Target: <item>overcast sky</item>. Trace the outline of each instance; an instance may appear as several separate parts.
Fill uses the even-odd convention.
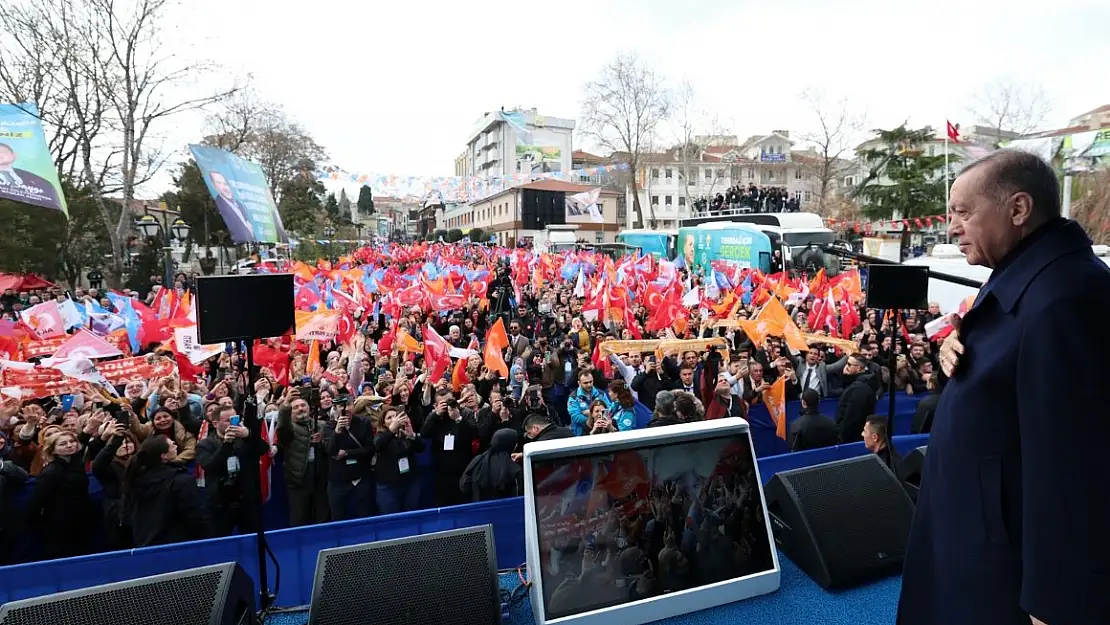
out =
[[[185,41],[232,74],[253,76],[253,84],[264,97],[280,104],[328,149],[333,163],[351,172],[408,175],[450,175],[472,125],[484,111],[513,106],[536,107],[543,115],[572,118],[579,116],[583,85],[620,51],[637,51],[673,82],[690,81],[705,107],[733,125],[732,131],[742,137],[782,127],[798,134],[813,128],[816,119],[798,95],[805,88],[822,91],[831,99],[848,98],[853,112],[866,115],[869,127],[893,127],[908,119],[914,125],[975,122],[967,110],[983,85],[999,79],[1041,85],[1052,98],[1051,126],[1110,101],[1110,83],[1098,66],[1110,57],[1110,3],[1105,0],[1060,0],[1050,3],[1027,0],[854,0],[850,5],[814,0],[619,0],[588,3],[312,0],[190,0],[169,45]],[[196,139],[199,121],[177,123],[167,138],[181,132],[180,144]]]

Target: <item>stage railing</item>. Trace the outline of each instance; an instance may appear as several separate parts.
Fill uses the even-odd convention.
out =
[[[445,508],[440,508],[267,532],[268,542],[281,566],[277,606],[288,607],[310,604],[317,553],[322,549],[490,523],[494,528],[498,566],[503,569],[514,568],[525,562],[523,497],[503,500]],[[0,568],[0,603],[234,560],[240,563],[253,579],[257,581],[256,544],[254,534],[222,538],[10,566]],[[861,442],[816,450],[761,458],[758,463],[762,480],[766,482],[776,472],[857,456],[868,453]],[[914,448],[927,443],[928,435],[895,437],[895,446],[904,455]]]

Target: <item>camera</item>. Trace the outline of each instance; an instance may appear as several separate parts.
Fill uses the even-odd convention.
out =
[[[459,403],[457,399],[453,398],[452,398],[447,401],[447,407],[450,408],[455,408],[455,409],[459,408]]]
[[[504,397],[502,400],[502,405],[507,409],[511,411],[515,409],[517,405],[517,403],[515,399],[511,397]]]

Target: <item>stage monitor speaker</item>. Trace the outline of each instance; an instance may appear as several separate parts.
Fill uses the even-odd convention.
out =
[[[367,623],[378,625],[495,625],[501,622],[501,605],[492,526],[485,525],[319,551],[309,616],[309,625],[353,625]]]
[[[916,448],[902,460],[897,468],[898,476],[905,486],[907,492],[915,503],[920,490],[921,480],[927,450],[927,446],[921,446]]]
[[[98,586],[12,602],[0,607],[0,625],[163,625],[169,623],[176,625],[253,625],[257,623],[255,597],[252,581],[238,564],[231,562]]]
[[[196,285],[197,331],[200,343],[206,345],[245,340],[282,336],[294,328],[294,284],[292,274],[249,274],[245,275],[198,277]]]
[[[867,267],[867,308],[883,309],[923,310],[928,308],[929,268],[924,266],[872,264]]]
[[[913,515],[913,504],[898,480],[875,454],[868,455],[775,474],[764,490],[777,546],[804,572],[823,588],[844,588],[900,571]]]

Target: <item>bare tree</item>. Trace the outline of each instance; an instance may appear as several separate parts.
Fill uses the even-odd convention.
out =
[[[672,123],[677,144],[678,156],[682,164],[680,175],[687,206],[692,206],[691,188],[699,188],[698,166],[703,160],[703,153],[718,141],[726,131],[718,116],[701,107],[698,97],[692,85],[688,82],[684,82],[675,96],[672,111]],[[718,183],[726,179],[723,167],[716,167],[709,170],[707,193],[711,194]]]
[[[1096,244],[1110,244],[1110,170],[1099,169],[1094,171],[1077,176],[1074,185],[1071,216],[1084,226],[1087,233]]]
[[[1038,85],[1021,83],[1007,79],[999,79],[986,84],[975,96],[970,112],[979,124],[989,127],[994,135],[992,139],[996,147],[1012,133],[1020,136],[1030,134],[1039,128],[1051,111],[1051,104],[1046,91]]]
[[[0,95],[36,104],[51,137],[50,146],[60,170],[93,189],[101,219],[111,241],[112,261],[105,271],[110,286],[120,285],[123,271],[122,241],[132,226],[136,189],[160,171],[168,156],[158,144],[157,129],[175,115],[222,100],[237,90],[232,88],[196,97],[179,97],[177,92],[211,68],[210,64],[185,61],[164,51],[161,20],[170,4],[169,0],[11,0],[0,4],[0,39],[7,42],[0,50]],[[118,207],[104,197],[111,195],[121,196]]]
[[[227,101],[208,121],[213,133],[204,139],[204,143],[230,151],[259,164],[266,176],[276,201],[280,200],[281,188],[300,174],[313,172],[317,162],[327,158],[326,150],[301,126],[288,118],[278,105],[262,101],[249,91],[243,91]]]
[[[623,53],[603,69],[597,79],[586,84],[581,125],[583,135],[592,138],[599,146],[608,150],[619,160],[627,164],[630,169],[634,208],[641,220],[655,226],[654,212],[645,220],[640,201],[637,176],[646,147],[667,115],[670,107],[670,96],[662,78],[640,58],[630,53]]]
[[[851,161],[852,151],[859,140],[864,123],[862,116],[851,114],[846,100],[830,101],[823,93],[813,90],[802,91],[801,96],[813,112],[815,121],[814,130],[802,135],[803,142],[809,146],[815,155],[814,162],[805,165],[814,180],[814,190],[818,200],[817,214],[827,217],[834,204],[838,204],[833,196],[839,180],[854,166]]]

